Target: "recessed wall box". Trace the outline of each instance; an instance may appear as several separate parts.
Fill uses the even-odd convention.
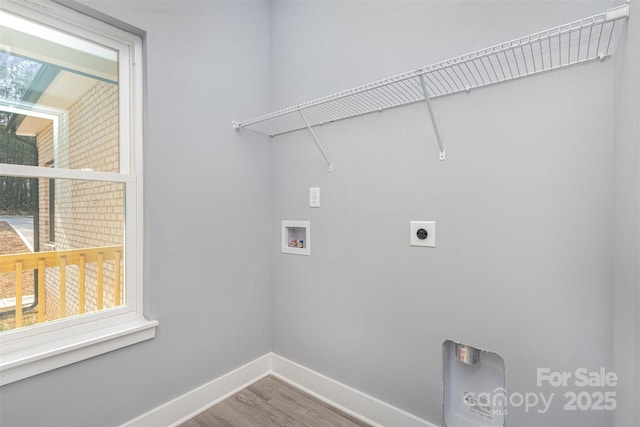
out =
[[[304,221],[282,220],[281,247],[281,253],[304,255],[310,255],[311,246],[310,233],[310,221]]]
[[[469,365],[473,365],[479,362],[479,358],[480,350],[470,346],[458,343],[457,342],[455,347],[456,353],[456,358],[461,362]]]
[[[503,358],[496,353],[476,348],[466,344],[448,340],[443,343],[443,419],[445,427],[503,427],[506,410],[507,394],[505,388],[505,371]]]

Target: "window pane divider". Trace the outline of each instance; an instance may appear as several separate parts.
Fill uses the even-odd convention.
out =
[[[136,176],[128,174],[98,171],[83,169],[70,169],[32,166],[5,164],[0,164],[0,175],[30,178],[45,178],[68,179],[111,182],[132,183],[136,181]]]

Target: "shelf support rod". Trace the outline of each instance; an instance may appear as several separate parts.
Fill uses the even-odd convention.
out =
[[[433,128],[440,152],[439,159],[441,160],[445,160],[445,150],[441,140],[440,134],[437,125],[434,113],[432,108],[423,74],[418,75],[420,81],[424,97],[425,97],[425,104],[428,112],[430,116]]]
[[[299,113],[305,124],[307,128],[311,134],[317,146],[321,152],[325,159],[328,164],[328,171],[332,173],[333,169],[332,164],[325,151],[318,139],[315,133],[304,115],[302,110],[298,110]]]

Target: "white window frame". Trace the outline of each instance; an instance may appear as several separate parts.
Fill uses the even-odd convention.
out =
[[[79,13],[48,0],[3,0],[0,4],[0,11],[19,16],[117,50],[119,54],[119,128],[120,166],[119,173],[16,165],[0,164],[0,175],[33,178],[50,178],[118,182],[125,186],[125,305],[100,311],[0,333],[0,386],[155,337],[158,321],[146,319],[143,310],[143,159],[142,154],[143,98],[142,41],[140,37]],[[32,109],[29,115],[39,114]]]

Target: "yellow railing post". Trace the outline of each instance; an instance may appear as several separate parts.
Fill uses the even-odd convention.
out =
[[[85,297],[86,293],[85,282],[85,255],[80,255],[79,258],[79,313],[81,314],[85,313]]]
[[[45,320],[45,312],[46,308],[45,297],[45,263],[44,259],[39,259],[38,262],[38,322],[42,324]]]
[[[59,259],[59,313],[59,318],[66,318],[66,257],[62,255]]]
[[[97,268],[97,309],[102,310],[104,305],[103,284],[103,264],[104,256],[102,252],[98,253]]]
[[[15,265],[16,282],[15,297],[15,327],[17,328],[22,327],[23,322],[22,303],[22,297],[23,293],[22,284],[22,261],[17,261]]]
[[[121,272],[120,268],[121,258],[121,251],[116,251],[114,263],[115,263],[114,268],[115,272],[114,273],[114,304],[117,308],[121,303],[121,299],[120,295],[121,291],[121,287],[120,276]]]

